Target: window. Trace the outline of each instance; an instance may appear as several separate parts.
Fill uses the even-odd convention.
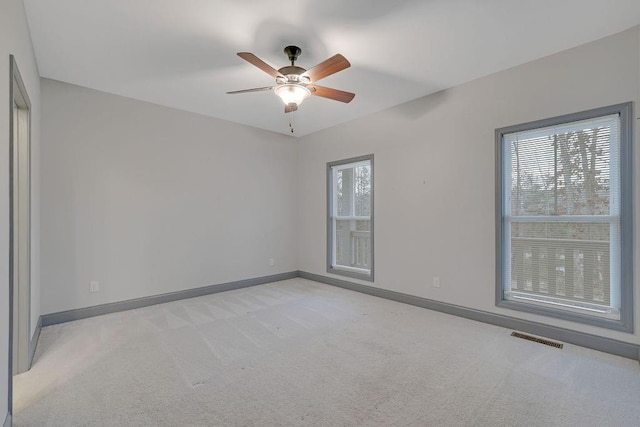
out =
[[[327,163],[328,187],[328,235],[327,242],[328,272],[366,280],[373,281],[373,154],[341,161]]]
[[[631,170],[632,154],[631,103],[627,103],[497,130],[497,270],[496,305],[620,330],[632,332],[632,210]]]

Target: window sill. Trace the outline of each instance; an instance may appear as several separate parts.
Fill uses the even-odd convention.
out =
[[[586,314],[563,310],[537,304],[503,299],[496,302],[496,306],[499,307],[524,312],[585,324],[629,333],[633,333],[633,324],[622,316],[621,320],[609,319]]]
[[[363,269],[346,267],[336,266],[331,266],[327,268],[327,273],[358,279],[371,282],[374,282],[373,275],[373,271]]]

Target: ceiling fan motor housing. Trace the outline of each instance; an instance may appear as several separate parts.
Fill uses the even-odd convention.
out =
[[[296,66],[284,66],[277,71],[287,78],[288,81],[293,82],[308,83],[309,79],[304,76],[300,76],[307,70],[303,68]]]
[[[278,84],[289,83],[307,84],[311,81],[305,76],[301,76],[307,70],[294,64],[297,58],[301,53],[301,49],[297,46],[290,45],[284,48],[285,53],[291,62],[291,65],[280,68],[278,72],[283,75],[286,79],[276,79]]]

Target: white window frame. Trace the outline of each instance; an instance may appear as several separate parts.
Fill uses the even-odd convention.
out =
[[[374,281],[374,157],[372,153],[368,155],[351,158],[327,163],[327,272],[330,273],[368,281]],[[371,188],[370,201],[370,216],[339,216],[335,210],[337,206],[336,177],[338,171],[357,167],[367,165],[370,167],[370,184]],[[359,268],[350,266],[338,265],[336,261],[336,235],[335,237],[336,223],[338,220],[370,220],[370,245],[371,249],[370,258],[370,269]],[[355,207],[352,207],[351,212],[355,214]],[[351,201],[355,204],[355,196]]]
[[[633,143],[632,112],[632,103],[630,102],[503,128],[496,130],[496,306],[628,332],[633,332],[633,200],[632,147]],[[505,153],[505,135],[576,122],[618,114],[620,121],[620,147],[611,147],[612,153],[611,161],[616,160],[616,167],[620,172],[619,188],[611,187],[611,202],[619,213],[620,229],[620,239],[611,241],[611,245],[618,244],[619,251],[610,250],[612,254],[616,252],[620,254],[619,259],[611,258],[611,281],[619,282],[612,289],[611,299],[618,302],[619,309],[612,312],[607,312],[596,307],[570,308],[555,301],[543,302],[542,298],[508,297],[510,291],[511,233],[511,223],[517,221],[570,222],[583,221],[608,223],[619,218],[609,215],[595,216],[577,215],[510,217],[510,199],[511,183],[506,183],[506,179],[509,175],[510,159]]]

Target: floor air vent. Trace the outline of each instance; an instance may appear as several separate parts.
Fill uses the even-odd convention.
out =
[[[557,348],[561,349],[563,348],[563,344],[561,343],[537,337],[514,331],[515,332],[512,332],[511,336],[524,339]]]

